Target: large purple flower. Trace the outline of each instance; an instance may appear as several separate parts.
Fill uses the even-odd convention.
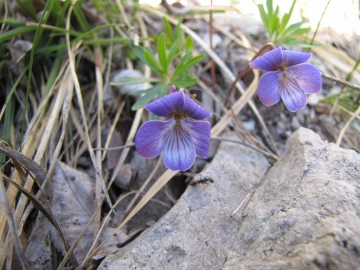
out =
[[[163,161],[166,167],[172,170],[177,170],[186,171],[194,164],[196,155],[206,158],[210,147],[210,135],[211,127],[210,123],[203,120],[211,115],[211,112],[203,108],[181,91],[173,93],[169,94],[148,104],[143,107],[157,116],[165,117],[165,121],[152,120],[144,123],[139,129],[135,138],[135,145],[139,154],[147,158],[153,158],[159,156],[162,151],[163,155]]]
[[[288,109],[293,112],[304,108],[307,102],[306,94],[316,93],[321,89],[322,81],[320,73],[313,65],[305,63],[311,56],[311,53],[306,53],[283,50],[279,47],[268,52],[262,56],[249,63],[252,68],[267,71],[260,79],[258,87],[258,97],[266,106],[270,106],[279,102],[281,98]]]

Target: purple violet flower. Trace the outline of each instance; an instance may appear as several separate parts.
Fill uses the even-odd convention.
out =
[[[177,170],[186,171],[194,164],[196,155],[206,158],[210,147],[210,138],[211,124],[205,120],[212,113],[200,106],[182,91],[175,92],[175,87],[170,87],[170,94],[167,95],[144,106],[144,108],[158,116],[165,117],[165,121],[150,120],[142,125],[137,132],[135,139],[135,145],[137,150],[140,155],[146,158],[153,158],[159,156],[162,151],[163,154],[163,161],[166,167],[172,170]]]
[[[284,50],[279,47],[268,52],[260,57],[249,63],[250,67],[267,71],[260,79],[258,86],[258,98],[267,106],[274,105],[282,99],[285,105],[290,111],[294,112],[305,107],[307,100],[306,94],[316,93],[322,88],[322,81],[320,73],[314,66],[305,62],[311,57],[311,53],[307,53]]]

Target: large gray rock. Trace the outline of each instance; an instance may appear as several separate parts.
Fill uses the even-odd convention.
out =
[[[258,188],[242,216],[236,216],[241,224],[234,243],[229,253],[223,269],[360,269],[360,156],[355,151],[342,149],[334,144],[322,141],[319,136],[307,129],[301,128],[288,139],[286,153],[281,158],[270,170],[262,186]]]
[[[262,185],[258,187],[248,203],[243,206],[233,217],[229,217],[236,207],[255,186],[261,174],[268,165],[267,161],[260,155],[247,149],[232,143],[222,143],[212,163],[202,174],[197,176],[195,185],[189,187],[177,203],[165,216],[133,242],[114,255],[107,256],[98,269],[264,269],[356,269],[360,264],[360,156],[353,151],[340,148],[322,141],[319,136],[307,129],[301,128],[289,138],[285,154],[281,158],[269,171]]]
[[[219,269],[225,261],[239,228],[239,223],[230,217],[230,215],[247,194],[254,187],[262,173],[269,165],[266,159],[257,153],[234,143],[222,143],[210,166],[197,176],[173,208],[155,224],[141,235],[133,242],[121,249],[118,253],[108,256],[101,264],[99,268],[103,270],[114,269],[204,269],[208,268]],[[234,135],[233,139],[238,139]]]

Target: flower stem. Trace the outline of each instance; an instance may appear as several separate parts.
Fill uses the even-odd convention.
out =
[[[338,84],[342,84],[341,85],[349,87],[355,90],[360,91],[360,85],[358,85],[348,82],[344,80],[338,79],[340,78],[335,77],[322,73],[321,74],[322,77],[332,81]]]
[[[242,78],[251,68],[250,69],[249,63],[243,70],[239,71],[239,72],[236,78],[231,85],[226,98],[224,105],[226,106],[228,102],[232,92],[238,80]],[[263,54],[268,50],[270,51],[271,50],[276,48],[274,44],[270,43],[267,43],[260,49],[250,61],[252,61],[254,60]]]

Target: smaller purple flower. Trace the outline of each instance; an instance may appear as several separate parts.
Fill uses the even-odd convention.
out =
[[[203,120],[211,115],[211,112],[203,108],[181,91],[175,92],[177,88],[171,87],[169,94],[144,106],[144,108],[158,116],[165,117],[165,121],[152,120],[144,123],[139,129],[135,138],[135,145],[138,152],[141,156],[148,158],[153,158],[159,156],[162,151],[163,157],[163,161],[166,167],[172,170],[177,170],[186,171],[194,164],[196,155],[206,158],[210,147],[210,135],[211,127],[210,123]]]
[[[279,47],[268,52],[260,57],[249,63],[250,67],[267,71],[260,79],[258,86],[258,98],[267,106],[274,105],[282,99],[285,105],[290,111],[294,112],[305,107],[307,100],[306,94],[316,93],[322,88],[322,81],[320,73],[314,66],[305,62],[311,57],[311,53],[307,53],[284,50]]]

